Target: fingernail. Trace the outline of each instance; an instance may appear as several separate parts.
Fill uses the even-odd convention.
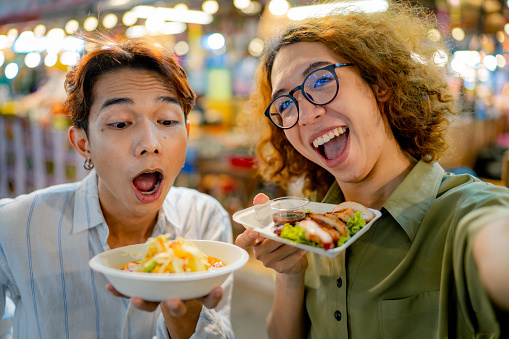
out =
[[[248,237],[252,239],[256,239],[258,237],[258,233],[256,231],[250,230],[248,232]]]

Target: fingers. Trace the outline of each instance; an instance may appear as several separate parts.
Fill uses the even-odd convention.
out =
[[[170,299],[161,303],[163,307],[165,307],[173,317],[181,317],[192,311],[199,312],[201,309],[202,305],[210,309],[216,307],[222,297],[222,288],[216,285],[208,295],[202,297],[195,300],[190,300]]]
[[[265,203],[270,200],[268,196],[263,193],[259,193],[254,197],[253,202],[253,204],[256,205]]]
[[[131,303],[137,308],[143,310],[143,311],[152,312],[156,310],[160,303],[158,302],[152,302],[144,300],[138,297],[132,297],[131,299]]]
[[[305,255],[306,251],[289,245],[285,245],[268,239],[253,247],[255,258],[261,261],[264,265],[266,267],[273,269],[279,273],[292,273],[290,274],[302,273],[307,267],[307,259]]]
[[[172,316],[175,317],[179,317],[184,316],[187,312],[187,307],[184,301],[179,299],[170,299],[168,300],[163,302]]]
[[[149,302],[137,297],[133,297],[129,299],[131,300],[131,302],[135,307],[148,312],[152,312],[156,310],[159,304],[159,302]],[[111,293],[117,297],[129,298],[129,297],[122,294],[115,289],[112,284],[107,284],[105,288]]]
[[[235,243],[238,246],[244,249],[255,246],[257,244],[257,240],[259,236],[259,233],[252,229],[248,229],[242,233],[236,238]]]
[[[203,304],[206,307],[210,309],[215,308],[221,299],[222,297],[222,288],[219,286],[215,286],[209,294],[201,298],[196,299]]]
[[[112,284],[107,284],[105,287],[109,292],[118,297],[120,297],[129,298],[119,292],[114,288]]]

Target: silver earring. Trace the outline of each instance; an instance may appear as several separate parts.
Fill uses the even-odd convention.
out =
[[[426,154],[423,156],[423,160],[427,162],[429,162],[433,159],[431,155],[430,154]]]
[[[83,166],[85,170],[90,170],[94,168],[94,164],[92,163],[91,159],[88,159],[88,158],[84,161]]]

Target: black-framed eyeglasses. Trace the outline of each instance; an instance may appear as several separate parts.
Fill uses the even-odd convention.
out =
[[[293,95],[296,91],[300,90],[305,98],[310,102],[316,105],[325,105],[331,102],[336,96],[338,92],[338,80],[335,72],[335,68],[346,66],[353,66],[353,63],[335,63],[314,71],[306,77],[301,85],[294,88],[287,94],[276,97],[266,109],[265,114],[271,121],[276,126],[283,129],[288,129],[293,127],[299,120],[299,108],[297,100]]]

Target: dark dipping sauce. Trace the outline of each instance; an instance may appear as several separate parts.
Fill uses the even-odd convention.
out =
[[[306,213],[301,211],[292,211],[290,212],[277,212],[272,215],[272,220],[273,218],[275,228],[274,233],[278,235],[280,235],[281,231],[283,228],[284,224],[288,223],[294,226],[296,222],[302,221],[306,217]]]

